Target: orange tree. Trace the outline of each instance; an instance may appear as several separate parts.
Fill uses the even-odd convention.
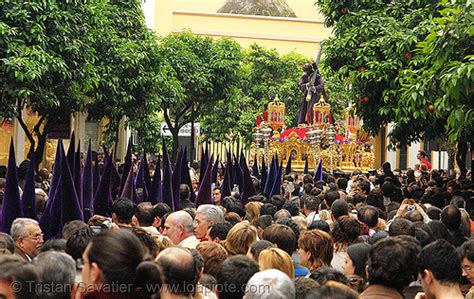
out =
[[[428,0],[400,1],[366,0],[358,1],[344,0],[340,1],[316,0],[325,18],[326,25],[333,27],[333,36],[324,42],[325,57],[323,63],[329,77],[344,83],[343,92],[352,96],[356,101],[358,112],[364,119],[364,128],[374,134],[390,122],[395,126],[390,134],[392,144],[401,146],[425,139],[436,139],[458,145],[458,158],[465,156],[466,142],[472,142],[473,130],[473,103],[470,96],[473,90],[472,37],[472,4],[465,1],[436,1]],[[457,159],[464,175],[465,171],[463,159]]]

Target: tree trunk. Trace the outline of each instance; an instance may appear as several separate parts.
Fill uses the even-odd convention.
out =
[[[456,157],[456,163],[457,163],[460,170],[460,179],[465,178],[467,173],[466,162],[466,157],[468,148],[467,143],[468,142],[463,141],[459,141],[457,146]]]
[[[178,135],[179,133],[179,128],[176,127],[171,130],[173,142],[172,145],[172,150],[171,161],[173,165],[175,164],[177,156],[179,145]]]
[[[119,138],[119,137],[120,119],[116,119],[115,122],[115,134],[114,151],[113,156],[112,158],[114,162],[116,161],[117,157],[117,153]]]

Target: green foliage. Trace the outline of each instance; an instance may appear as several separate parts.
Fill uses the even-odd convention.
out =
[[[242,78],[239,87],[231,98],[225,102],[217,102],[217,112],[202,119],[203,126],[206,130],[206,137],[218,141],[230,140],[235,136],[243,136],[248,143],[252,139],[252,129],[255,125],[255,118],[265,110],[268,103],[277,96],[286,104],[286,112],[285,123],[290,126],[295,126],[300,102],[302,95],[298,88],[299,79],[302,73],[301,66],[310,59],[293,52],[283,55],[278,54],[275,49],[268,49],[253,43],[244,53],[244,60],[241,68],[242,72]]]
[[[196,36],[187,31],[167,36],[160,40],[158,51],[159,56],[166,60],[169,86],[162,96],[163,100],[161,106],[166,121],[173,135],[173,158],[178,150],[177,135],[182,126],[193,121],[204,121],[208,116],[217,114],[222,109],[227,109],[229,100],[236,97],[238,93],[237,87],[241,76],[242,51],[240,47],[236,42],[229,39],[213,39],[209,37]],[[217,124],[202,125],[203,134],[207,136],[211,135],[214,128]]]
[[[431,139],[447,136],[450,142],[454,143],[461,138],[472,137],[472,109],[473,105],[470,96],[473,90],[472,69],[472,50],[470,46],[472,39],[472,4],[459,1],[381,1],[342,1],[318,0],[317,3],[325,16],[327,25],[333,25],[334,36],[324,42],[324,67],[328,72],[327,82],[339,84],[350,98],[357,101],[356,105],[358,112],[364,119],[364,127],[375,135],[380,128],[393,121],[395,125],[390,137],[393,144],[403,145],[426,138]]]

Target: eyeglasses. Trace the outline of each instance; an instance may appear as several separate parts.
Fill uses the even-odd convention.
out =
[[[466,272],[472,271],[472,267],[468,265],[463,266],[461,267],[463,271],[464,270]]]
[[[37,235],[30,237],[29,238],[35,241],[38,241],[43,239],[44,234],[42,232],[41,234],[37,234]]]

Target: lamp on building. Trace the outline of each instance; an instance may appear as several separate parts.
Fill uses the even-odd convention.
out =
[[[280,100],[277,95],[273,101],[269,103],[267,111],[268,111],[268,125],[274,129],[272,130],[277,130],[284,125],[285,106]]]
[[[324,99],[323,95],[322,94],[318,102],[313,105],[313,123],[315,127],[321,129],[325,127],[328,122],[329,124],[329,119],[331,107]]]

